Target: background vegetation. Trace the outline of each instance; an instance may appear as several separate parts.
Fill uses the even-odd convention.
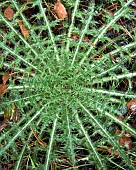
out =
[[[72,0],[67,1],[29,0],[8,0],[0,2],[0,37],[1,41],[0,46],[1,55],[0,60],[0,119],[1,123],[0,128],[0,150],[1,168],[6,169],[46,169],[63,169],[104,170],[108,169],[113,170],[131,170],[135,169],[136,163],[136,152],[135,148],[136,130],[136,122],[135,118],[136,108],[136,52],[135,48],[136,44],[136,29],[135,25],[136,17],[136,3],[132,0],[111,0],[107,1],[95,0],[96,1]]]

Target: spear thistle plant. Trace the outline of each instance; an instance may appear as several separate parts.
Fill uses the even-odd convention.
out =
[[[133,80],[136,75],[135,70],[126,68],[126,62],[129,65],[134,64],[134,48],[136,45],[135,28],[131,25],[127,28],[118,24],[120,18],[135,20],[133,7],[131,5],[133,1],[129,0],[125,2],[121,0],[116,2],[120,5],[112,17],[107,11],[103,15],[105,24],[98,23],[97,19],[98,15],[104,8],[103,4],[99,5],[94,1],[89,1],[86,7],[83,2],[79,0],[63,1],[67,11],[71,8],[71,21],[68,25],[68,19],[66,19],[63,26],[53,18],[51,14],[48,1],[34,0],[26,4],[13,0],[0,3],[2,10],[10,4],[16,12],[12,21],[10,21],[4,16],[3,12],[0,13],[1,33],[2,40],[0,44],[1,54],[1,64],[2,76],[4,71],[17,73],[12,77],[10,77],[8,90],[1,98],[1,116],[6,106],[16,103],[21,116],[20,120],[12,124],[1,132],[0,143],[1,141],[0,156],[3,167],[7,164],[11,163],[13,169],[62,169],[79,169],[90,168],[104,170],[112,168],[115,169],[135,169],[133,162],[136,155],[132,148],[131,152],[124,147],[118,144],[118,136],[109,129],[119,127],[123,132],[130,132],[134,139],[136,136],[136,132],[132,126],[128,123],[128,118],[122,122],[116,115],[119,114],[118,106],[125,106],[127,101],[136,97]],[[27,40],[21,33],[18,24],[18,20],[23,20],[24,25],[28,28],[30,34]],[[108,148],[112,147],[110,154],[100,152],[97,148]],[[108,35],[111,29],[120,32],[117,36],[112,38]],[[128,82],[127,89],[122,92],[121,87],[126,80]],[[80,36],[78,40],[72,39],[73,33]],[[85,36],[89,36],[89,42],[84,41]],[[117,62],[113,62],[110,56],[114,56]],[[106,5],[111,5],[112,1],[108,1]],[[124,42],[124,38],[127,43],[122,45],[120,42]],[[119,153],[116,157],[115,151]],[[106,47],[106,52],[103,51]],[[28,12],[29,8],[30,14]]]

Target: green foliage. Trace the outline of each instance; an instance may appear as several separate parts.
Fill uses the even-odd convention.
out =
[[[102,3],[86,2],[77,0],[61,1],[65,6],[67,11],[71,8],[71,21],[69,24],[67,17],[62,26],[62,21],[56,21],[51,14],[48,1],[35,0],[30,2],[26,5],[14,0],[9,0],[0,4],[2,11],[0,14],[0,34],[1,38],[0,49],[2,53],[1,58],[1,70],[6,70],[6,72],[13,72],[17,73],[10,78],[8,91],[0,99],[1,112],[9,105],[16,103],[21,117],[19,121],[12,124],[1,132],[0,143],[1,143],[0,154],[1,162],[5,164],[13,164],[13,169],[39,169],[81,169],[85,167],[104,170],[112,168],[115,169],[125,169],[125,165],[131,169],[136,169],[132,163],[135,155],[134,148],[131,152],[124,147],[119,145],[117,141],[117,135],[109,130],[110,126],[116,123],[123,132],[130,132],[135,140],[136,132],[127,120],[121,121],[115,116],[119,113],[118,106],[123,106],[132,98],[136,98],[135,89],[132,79],[136,76],[134,60],[134,48],[136,45],[135,28],[130,24],[127,28],[118,24],[119,18],[127,19],[131,16],[134,23],[135,19],[133,18],[134,8],[131,6],[132,0],[126,2],[122,1],[112,1],[107,2],[107,6],[117,2],[119,7],[112,17],[109,12],[101,13],[105,5]],[[15,12],[12,22],[4,16],[3,11],[10,3]],[[23,36],[18,25],[18,20],[23,20],[24,26],[28,28],[30,34],[28,40]],[[98,150],[98,147],[107,148],[113,146],[112,154],[107,154]],[[48,148],[40,144],[32,132],[32,128],[41,140],[48,144]],[[98,22],[99,14],[103,15],[103,25]],[[73,33],[81,35],[77,40],[72,39]],[[125,86],[125,81],[129,81],[127,89],[121,90],[121,86]],[[130,69],[126,68],[126,64],[134,66]],[[115,62],[109,57],[113,55],[117,62]],[[88,37],[89,41],[85,43],[84,36]],[[130,33],[133,38],[126,34],[126,29]],[[115,151],[119,152],[118,156],[113,155]],[[116,36],[113,35],[114,30],[118,32]],[[29,13],[27,9],[35,11]],[[125,42],[127,44],[120,44]]]

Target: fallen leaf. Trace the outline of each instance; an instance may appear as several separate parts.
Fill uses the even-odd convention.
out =
[[[5,9],[4,14],[4,15],[7,19],[12,20],[14,15],[14,11],[10,6],[10,5]]]
[[[8,87],[9,86],[5,84],[1,84],[0,87],[0,96],[1,96],[7,91]]]
[[[130,150],[131,149],[133,148],[132,142],[131,138],[124,135],[125,136],[120,137],[118,140],[118,144],[121,145],[125,145],[126,149]]]
[[[57,2],[54,7],[54,11],[56,15],[58,18],[59,19],[63,19],[63,20],[67,17],[67,13],[65,8],[63,4],[62,4],[60,0],[57,0]]]
[[[8,72],[6,75],[5,73],[2,77],[3,82],[4,86],[9,79],[10,75]]]
[[[131,99],[133,100],[130,100],[127,104],[128,109],[132,111],[132,112],[136,111],[136,99]]]
[[[124,145],[126,148],[127,149],[129,150],[133,148],[133,144],[131,138],[131,134],[129,132],[125,132],[123,136],[119,137],[118,141],[117,141],[119,145]],[[119,135],[123,132],[122,131],[117,129],[115,133],[115,134]]]
[[[22,33],[23,34],[25,38],[29,38],[29,32],[27,28],[23,25],[23,21],[21,20],[20,19],[18,23]]]

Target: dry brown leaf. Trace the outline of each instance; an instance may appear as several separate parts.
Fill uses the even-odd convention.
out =
[[[22,33],[23,34],[25,38],[29,38],[29,32],[27,28],[23,25],[23,21],[21,20],[20,19],[18,23]]]
[[[67,13],[65,8],[63,4],[62,4],[60,0],[57,0],[57,2],[54,7],[54,11],[56,15],[58,18],[59,19],[63,19],[63,20],[67,17]]]
[[[129,109],[133,112],[135,112],[136,110],[136,99],[134,99],[130,100],[127,104],[128,109]]]
[[[8,85],[4,84],[0,84],[0,96],[1,96],[7,91],[8,87]]]
[[[133,148],[133,144],[131,138],[131,134],[129,132],[125,132],[123,136],[119,137],[118,142],[119,145],[124,145],[126,148],[127,149],[129,150]],[[115,133],[115,134],[119,135],[123,132],[122,131],[117,129]]]
[[[8,80],[9,80],[10,74],[8,73],[2,76],[3,84],[5,85]]]
[[[129,150],[133,148],[132,141],[130,137],[126,137],[125,135],[121,137],[118,139],[118,144],[121,145],[125,145],[125,147]]]
[[[10,6],[10,5],[5,9],[4,14],[4,15],[7,19],[12,20],[14,15],[14,11]]]

